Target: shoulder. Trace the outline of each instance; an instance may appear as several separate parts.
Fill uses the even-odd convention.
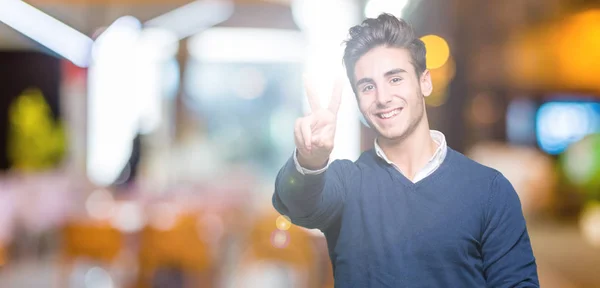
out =
[[[375,153],[373,149],[371,149],[362,152],[359,157],[355,160],[343,159],[337,159],[331,162],[331,166],[336,167],[336,169],[348,170],[357,169],[362,169],[376,165]]]
[[[345,159],[337,159],[331,162],[329,167],[330,173],[340,178],[346,179],[346,181],[350,182],[358,180],[363,176],[369,171],[373,171],[378,165],[376,157],[374,150],[370,149],[362,152],[359,157],[355,160]]]
[[[363,165],[370,166],[376,164],[375,162],[377,157],[378,157],[376,154],[374,148],[363,151],[360,156],[354,163],[358,165]]]
[[[453,168],[454,173],[458,173],[463,177],[472,181],[481,181],[490,184],[498,177],[504,177],[501,172],[491,167],[482,164],[457,151],[452,149],[448,147],[447,157],[451,164]]]
[[[452,173],[454,173],[453,178],[464,179],[463,183],[468,186],[471,192],[475,193],[480,200],[484,207],[488,207],[494,203],[498,202],[494,200],[503,199],[513,202],[518,201],[518,196],[513,186],[503,173],[493,168],[480,163],[455,150],[449,149],[448,154],[450,158],[451,165],[453,166]]]
[[[492,209],[492,207],[500,205],[500,207],[508,204],[514,207],[520,207],[520,202],[519,197],[512,184],[504,174],[496,169],[479,163],[456,151],[453,151],[458,165],[464,174],[473,181],[479,184],[481,194],[483,203],[487,210]]]
[[[449,150],[447,155],[451,155],[454,166],[453,173],[460,173],[454,174],[454,178],[461,178],[466,180],[462,183],[467,185],[467,189],[478,203],[482,213],[482,220],[487,223],[496,216],[504,214],[516,216],[521,215],[521,204],[519,196],[513,186],[503,173],[491,167],[482,164],[473,160],[459,152],[453,150]]]
[[[330,162],[328,169],[326,170],[330,175],[333,174],[340,178],[346,178],[353,177],[361,171],[360,166],[363,166],[365,152],[363,152],[360,157],[356,160],[344,159],[336,159]]]

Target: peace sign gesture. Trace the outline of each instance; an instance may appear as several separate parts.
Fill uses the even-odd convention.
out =
[[[341,79],[336,82],[328,107],[322,108],[317,94],[316,94],[312,85],[305,77],[304,81],[311,112],[306,116],[296,120],[294,133],[296,146],[298,151],[298,160],[301,166],[308,169],[314,170],[322,168],[326,165],[333,148],[336,128],[337,114],[340,106],[343,87]]]

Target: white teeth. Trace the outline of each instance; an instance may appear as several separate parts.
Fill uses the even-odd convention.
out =
[[[392,111],[387,113],[383,113],[379,114],[379,117],[385,119],[391,118],[392,117],[398,114],[399,112],[400,114],[400,109],[396,109]]]

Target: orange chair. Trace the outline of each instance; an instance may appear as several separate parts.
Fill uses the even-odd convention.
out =
[[[83,259],[94,261],[107,265],[113,264],[117,259],[124,247],[124,236],[120,231],[113,227],[108,222],[90,221],[79,221],[75,222],[70,222],[65,225],[62,230],[62,245],[61,282],[66,280],[68,274],[70,273],[72,266],[76,260]]]
[[[165,230],[161,230],[150,226],[146,226],[141,233],[139,255],[140,271],[138,281],[138,287],[150,287],[156,272],[165,268],[175,268],[185,272],[186,278],[191,280],[187,286],[192,287],[212,287],[212,280],[213,260],[209,252],[210,247],[201,236],[202,226],[198,219],[197,215],[191,214],[179,215],[173,226]]]
[[[7,255],[5,245],[4,247],[3,243],[0,243],[0,269],[6,265],[7,263]]]
[[[318,287],[319,279],[317,272],[318,266],[317,255],[312,241],[312,237],[309,232],[302,228],[289,223],[278,228],[276,224],[277,220],[281,216],[275,210],[271,210],[266,214],[260,217],[251,228],[243,255],[240,264],[240,270],[246,269],[254,264],[268,262],[284,264],[292,268],[300,278],[302,287]]]
[[[104,262],[110,262],[116,259],[122,248],[124,241],[124,237],[122,233],[108,223],[102,222],[70,222],[63,229],[63,254],[68,260],[72,260],[76,258],[88,258]]]

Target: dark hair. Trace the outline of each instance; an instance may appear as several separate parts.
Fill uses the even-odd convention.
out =
[[[365,54],[374,48],[381,46],[407,49],[411,56],[413,66],[417,75],[421,75],[426,69],[426,49],[422,40],[416,36],[414,30],[411,25],[404,20],[387,13],[383,13],[376,18],[367,18],[359,25],[349,28],[349,39],[344,41],[346,45],[344,53],[343,61],[346,68],[346,72],[354,90],[354,86],[355,78],[354,71],[356,62]]]

